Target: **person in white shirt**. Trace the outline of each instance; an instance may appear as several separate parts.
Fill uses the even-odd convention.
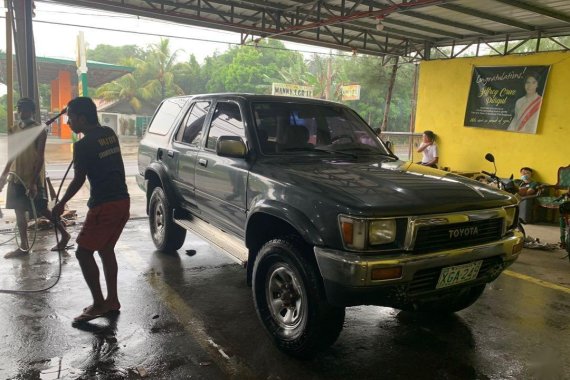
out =
[[[423,134],[423,140],[422,144],[418,147],[417,152],[423,154],[423,157],[420,163],[422,165],[429,166],[437,169],[438,158],[439,160],[438,153],[437,145],[435,142],[436,134],[429,130],[425,130]]]

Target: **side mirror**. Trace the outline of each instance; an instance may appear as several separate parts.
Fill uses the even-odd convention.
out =
[[[496,162],[495,161],[493,154],[489,153],[488,153],[485,155],[485,159],[490,162],[492,163]]]
[[[389,141],[385,141],[385,145],[387,149],[388,148],[392,153],[392,146],[393,146],[392,142],[388,140]]]
[[[216,147],[216,151],[217,155],[224,157],[243,158],[245,157],[247,150],[246,146],[241,137],[237,136],[220,136],[217,141]]]

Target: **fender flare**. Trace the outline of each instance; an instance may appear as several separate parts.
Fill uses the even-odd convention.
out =
[[[261,213],[275,217],[290,225],[306,242],[314,246],[317,245],[324,245],[324,240],[313,223],[302,211],[287,204],[273,200],[264,199],[254,204],[250,210],[246,223],[246,246],[250,246],[248,241],[250,238],[249,228],[251,219],[256,215]]]
[[[157,176],[161,186],[165,193],[171,205],[176,206],[179,204],[179,198],[174,190],[174,186],[170,185],[170,180],[165,166],[157,162],[152,162],[146,169],[144,174],[144,178],[147,182],[151,177],[153,175]],[[148,215],[148,209],[150,197],[152,193],[152,190],[147,183],[146,196],[146,210]]]

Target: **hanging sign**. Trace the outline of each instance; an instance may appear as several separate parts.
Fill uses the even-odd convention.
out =
[[[465,127],[476,127],[524,133],[536,133],[548,75],[550,66],[499,66],[495,67],[474,67],[468,99],[464,122]]]

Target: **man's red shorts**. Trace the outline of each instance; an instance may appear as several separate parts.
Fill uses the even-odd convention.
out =
[[[130,207],[130,198],[107,202],[91,208],[88,212],[82,228],[76,240],[79,247],[94,251],[98,251],[115,246],[130,215],[129,211]]]

